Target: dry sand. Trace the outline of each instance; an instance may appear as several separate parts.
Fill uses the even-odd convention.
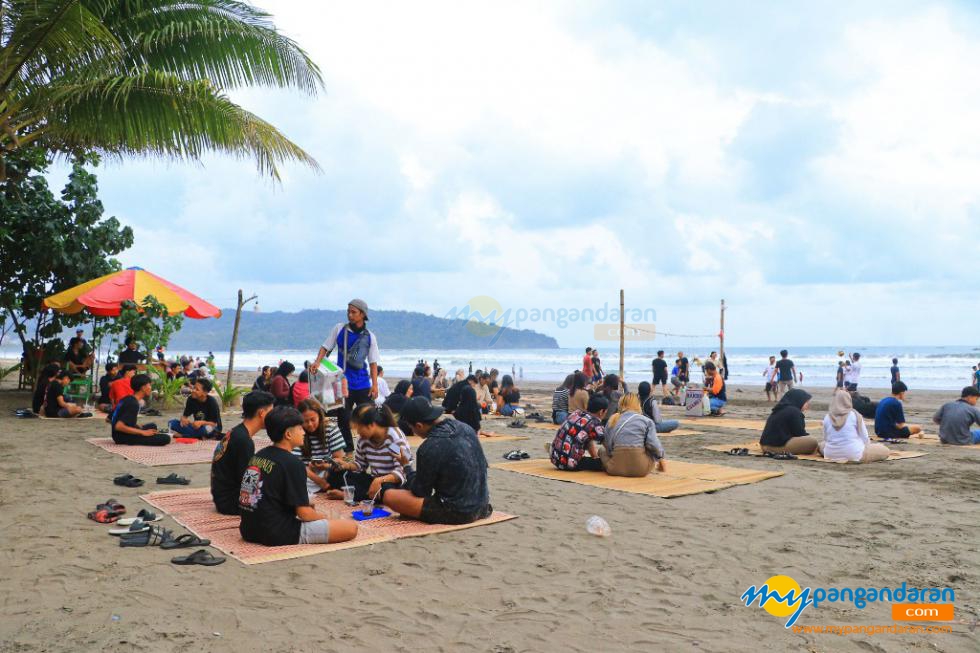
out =
[[[789,574],[805,586],[950,586],[955,588],[957,617],[969,620],[977,612],[980,527],[980,452],[929,446],[926,458],[870,465],[825,465],[730,457],[700,449],[702,445],[749,440],[758,434],[700,426],[706,435],[664,438],[669,457],[749,468],[784,470],[784,477],[719,492],[667,500],[551,481],[490,469],[492,504],[521,518],[494,526],[249,567],[232,560],[214,568],[172,566],[169,553],[156,548],[120,549],[104,527],[84,518],[97,502],[114,496],[134,514],[144,505],[136,495],[154,489],[154,478],[175,471],[192,479],[192,487],[208,485],[208,465],[144,468],[90,446],[83,439],[108,434],[103,421],[17,420],[10,411],[29,404],[28,394],[11,391],[9,380],[0,395],[0,553],[2,557],[0,651],[557,651],[697,650],[702,651],[978,651],[980,632],[958,623],[949,634],[850,636],[791,633],[779,618],[739,604],[741,592],[775,574]],[[828,604],[804,613],[800,625],[892,625],[887,603],[864,608]],[[491,463],[516,444],[538,458],[550,433],[526,428],[530,441],[486,444]],[[732,393],[732,414],[758,418],[767,412],[756,389]],[[949,395],[917,393],[911,401],[910,416],[923,416]],[[583,525],[592,513],[606,517],[613,530],[609,540],[588,535]],[[110,479],[128,471],[148,481],[147,489],[116,488]],[[551,405],[541,387],[525,394],[545,412]],[[163,525],[183,531],[167,517]],[[493,430],[509,432],[500,421]]]

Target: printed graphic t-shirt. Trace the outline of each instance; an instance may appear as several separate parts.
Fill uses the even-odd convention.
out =
[[[216,508],[220,513],[234,515],[239,514],[238,503],[243,475],[254,453],[254,443],[243,423],[230,430],[217,445],[213,454],[211,469],[211,494]]]
[[[203,402],[188,396],[182,416],[191,418],[196,421],[216,422],[215,431],[222,431],[222,424],[220,411],[220,407],[217,400],[214,396],[208,395]]]
[[[299,542],[301,523],[296,517],[295,508],[309,505],[305,467],[301,460],[290,452],[271,445],[253,455],[243,475],[240,489],[239,508],[241,515],[240,533],[245,541],[271,546],[293,545]]]

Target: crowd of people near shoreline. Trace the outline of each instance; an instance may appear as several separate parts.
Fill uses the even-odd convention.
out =
[[[183,414],[163,428],[139,421],[141,415],[159,413],[148,408],[154,385],[140,365],[147,359],[130,340],[100,380],[97,407],[107,412],[113,441],[122,445],[164,446],[174,441],[217,440],[211,467],[211,493],[217,513],[241,516],[240,533],[246,541],[272,546],[346,541],[357,535],[356,521],[332,518],[313,509],[312,496],[317,493],[352,504],[366,501],[368,518],[375,506],[430,523],[467,524],[492,513],[487,482],[487,462],[477,437],[486,416],[523,417],[526,413],[514,375],[501,375],[497,369],[449,372],[438,364],[420,360],[411,376],[390,389],[384,378],[377,338],[367,327],[368,304],[355,298],[348,306],[348,322],[335,325],[311,362],[306,360],[296,382],[291,379],[297,368],[287,360],[264,368],[242,401],[242,422],[225,432],[210,376],[213,362],[184,359],[166,362],[162,348],[155,353],[168,378],[186,378],[187,396]],[[679,421],[664,418],[660,405],[686,405],[690,390],[700,390],[711,415],[724,416],[727,402],[727,360],[713,351],[703,361],[678,352],[670,369],[663,350],[651,362],[651,381],[640,382],[633,393],[617,374],[603,374],[598,350],[588,347],[581,363],[552,393],[551,422],[558,428],[547,449],[552,464],[561,471],[601,471],[614,476],[640,477],[668,468],[666,452],[658,435],[678,429]],[[891,395],[875,403],[857,392],[861,372],[860,353],[840,357],[838,383],[822,425],[823,441],[805,431],[811,395],[797,386],[802,379],[785,349],[771,358],[765,371],[767,399],[777,402],[765,423],[759,446],[773,458],[809,454],[867,463],[889,457],[888,449],[871,438],[863,417],[874,418],[874,436],[887,442],[922,435],[921,427],[906,422],[902,405],[909,390],[894,359]],[[91,369],[81,332],[69,344],[65,365],[51,364],[42,370],[31,409],[50,417],[82,416],[82,408],[65,400],[64,389],[74,375]],[[962,390],[960,399],[943,405],[933,416],[944,444],[980,444],[979,387],[972,385]],[[335,353],[338,376],[334,404],[324,405],[322,389],[327,377],[320,364]],[[253,438],[264,429],[273,444],[256,452]],[[691,367],[701,368],[703,383],[691,383]],[[424,440],[414,453],[407,437],[416,434]]]

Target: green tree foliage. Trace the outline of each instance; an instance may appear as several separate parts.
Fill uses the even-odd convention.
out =
[[[225,91],[250,86],[288,87],[313,96],[323,84],[317,67],[297,44],[277,32],[268,14],[240,0],[0,0],[0,179],[9,153],[34,144],[56,154],[74,155],[77,151],[96,151],[106,155],[146,154],[183,159],[197,159],[207,150],[254,158],[260,171],[278,179],[278,166],[286,160],[296,160],[316,168],[315,161],[274,127],[231,101]]]
[[[101,324],[97,332],[99,336],[125,334],[126,341],[131,338],[140,344],[140,350],[146,354],[148,362],[157,346],[167,346],[171,336],[181,328],[185,317],[181,314],[170,315],[166,307],[153,296],[149,294],[139,306],[133,301],[122,301],[120,315],[112,321]]]
[[[36,148],[28,148],[11,156],[9,169],[16,173],[0,181],[0,309],[12,324],[26,352],[30,353],[28,375],[31,379],[41,361],[33,354],[47,348],[44,359],[56,356],[63,346],[57,337],[65,328],[90,320],[85,314],[68,315],[42,310],[41,301],[47,296],[119,269],[120,265],[113,257],[132,245],[133,235],[130,227],[122,227],[115,217],[103,218],[103,207],[97,196],[97,179],[85,164],[98,165],[97,156],[74,156],[68,181],[59,199],[50,191],[45,175],[47,164],[43,152]]]

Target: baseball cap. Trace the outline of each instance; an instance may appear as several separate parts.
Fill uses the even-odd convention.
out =
[[[436,406],[432,406],[428,400],[424,397],[413,397],[405,403],[400,412],[399,417],[410,424],[432,422],[443,414],[443,408]]]
[[[365,316],[365,321],[368,317],[368,306],[366,302],[362,299],[355,298],[351,300],[347,305],[352,306],[360,310]]]

